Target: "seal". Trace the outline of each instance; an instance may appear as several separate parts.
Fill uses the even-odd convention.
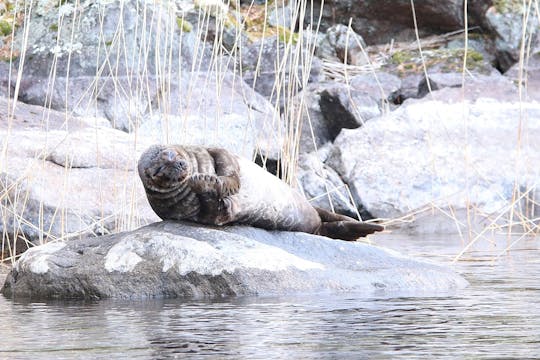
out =
[[[353,240],[384,229],[381,225],[364,223],[343,215],[332,213],[323,209],[313,207],[302,195],[281,180],[247,159],[237,156],[222,148],[207,148],[199,146],[163,145],[154,145],[143,152],[138,163],[138,171],[150,205],[157,215],[164,220],[187,220],[205,224],[215,225],[244,224],[271,230],[298,231],[320,235],[336,239]]]

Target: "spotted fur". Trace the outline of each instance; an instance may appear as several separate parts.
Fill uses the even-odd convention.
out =
[[[224,149],[174,145],[170,146],[155,145],[145,151],[139,161],[138,170],[150,204],[157,215],[163,219],[186,220],[215,225],[236,224],[246,224],[267,229],[307,232],[345,240],[352,240],[383,229],[380,225],[362,223],[351,218],[313,207],[302,195],[277,178],[250,161],[236,156]]]

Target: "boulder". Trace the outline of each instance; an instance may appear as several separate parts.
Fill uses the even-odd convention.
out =
[[[348,85],[336,82],[332,84],[328,84],[321,89],[320,96],[319,105],[329,131],[331,141],[333,141],[342,129],[346,128],[350,129],[359,127],[366,121],[381,114],[376,92],[374,96],[365,91],[355,88],[352,84]]]
[[[344,242],[302,233],[274,232],[248,227],[229,227],[215,228],[180,222],[158,222],[134,231],[105,236],[50,243],[28,250],[15,264],[2,289],[4,295],[14,298],[49,299],[87,299],[120,298],[134,299],[170,297],[193,298],[213,298],[248,295],[278,295],[296,293],[341,292],[358,292],[365,296],[389,293],[435,293],[464,287],[468,282],[449,269],[402,256],[392,251],[357,242]]]
[[[184,73],[176,83],[160,94],[153,102],[162,105],[138,129],[139,134],[151,138],[154,142],[192,144],[223,147],[251,159],[256,151],[275,158],[281,149],[283,143],[281,125],[277,120],[279,115],[265,98],[252,89],[238,76],[229,71],[217,72],[209,71]]]
[[[250,158],[257,150],[274,155],[281,149],[280,131],[275,127],[277,115],[271,104],[244,83],[238,75],[226,70],[230,60],[217,59],[212,70],[207,70],[211,54],[206,43],[198,40],[216,33],[216,23],[227,22],[227,32],[234,32],[235,27],[223,19],[218,20],[212,11],[213,5],[220,4],[225,16],[228,10],[226,4],[199,1],[197,8],[174,2],[161,2],[150,4],[140,0],[126,2],[101,2],[87,1],[75,6],[70,3],[43,2],[34,16],[25,18],[25,26],[19,27],[15,35],[17,47],[21,47],[25,40],[22,28],[28,28],[28,54],[17,61],[24,62],[18,94],[19,101],[57,110],[78,116],[106,118],[114,128],[129,132],[138,132],[138,136],[147,136],[155,142],[180,142],[223,146]],[[10,70],[0,66],[0,76],[8,80]],[[214,26],[211,30],[196,24],[205,19]],[[11,80],[14,85],[18,78],[13,70]],[[58,13],[63,14],[59,21]]]
[[[32,16],[26,17],[24,26],[20,26],[15,34],[15,49],[22,49],[24,43],[29,46],[25,57],[21,56],[14,65],[16,69],[20,62],[24,62],[24,70],[20,78],[19,99],[26,103],[49,107],[56,110],[68,110],[76,115],[106,117],[114,127],[126,131],[132,131],[151,114],[157,112],[167,112],[170,99],[165,97],[171,87],[185,87],[183,72],[204,71],[209,68],[211,53],[209,45],[198,39],[207,35],[206,29],[189,23],[188,19],[202,19],[204,15],[180,12],[173,2],[159,2],[151,4],[138,0],[126,2],[102,2],[86,1],[76,6],[68,2],[55,7],[45,7]],[[17,82],[17,76],[12,76],[12,83]],[[29,29],[28,34],[24,33],[23,29]]]
[[[305,24],[322,15],[321,30],[325,31],[333,25],[337,23],[347,24],[352,17],[352,28],[365,39],[368,44],[387,43],[393,40],[414,40],[414,32],[410,31],[413,27],[411,2],[407,0],[377,1],[365,1],[345,0],[328,3],[323,1],[314,1],[312,6],[313,10],[313,16],[306,16]],[[420,2],[415,2],[415,10],[419,29],[421,34],[430,33],[442,33],[462,29],[464,24],[463,17],[463,2],[457,0],[447,1],[425,0]],[[404,37],[403,32],[408,33]]]
[[[299,4],[297,0],[279,0],[275,1],[268,6],[268,10],[267,23],[275,28],[279,27],[287,29],[294,29],[298,15],[299,17],[298,10]],[[257,1],[253,2],[257,4]]]
[[[314,151],[332,140],[328,126],[320,107],[320,86],[313,84],[307,87],[294,97],[292,103],[292,113],[299,117],[300,133],[299,145],[300,153],[306,153]]]
[[[527,44],[531,42],[534,43],[538,35],[538,30],[540,23],[535,10],[531,9],[526,17],[527,24],[524,24],[524,3],[511,1],[505,2],[503,1],[496,5],[492,6],[486,11],[485,16],[487,26],[494,40],[494,44],[497,61],[497,66],[502,72],[506,71],[519,60],[522,43]],[[524,26],[526,31],[523,30]]]
[[[394,218],[417,212],[427,216],[424,220],[411,223],[412,229],[423,232],[453,232],[465,230],[468,224],[484,226],[505,218],[497,215],[511,213],[513,196],[524,201],[517,201],[514,217],[534,211],[532,198],[540,180],[538,171],[529,165],[540,162],[540,154],[534,141],[540,134],[540,104],[536,102],[518,102],[517,90],[511,82],[503,78],[499,82],[475,83],[473,79],[466,82],[466,88],[444,88],[421,100],[408,100],[396,111],[368,122],[360,128],[353,130],[343,130],[334,143],[335,147],[327,164],[336,170],[350,187],[356,202],[364,205],[375,217]]]
[[[361,93],[371,96],[380,104],[384,103],[390,96],[392,94],[401,88],[401,80],[395,75],[385,72],[371,72],[351,77],[350,84],[351,88]]]
[[[358,66],[367,64],[366,55],[364,53],[366,45],[361,36],[346,26],[341,24],[337,24],[330,27],[322,37],[317,45],[315,55],[322,59],[330,61],[344,63]]]
[[[505,76],[512,80],[515,84],[519,84],[521,78],[523,89],[522,96],[525,101],[532,101],[540,99],[540,40],[539,42],[538,47],[529,58],[525,59],[523,66],[518,62],[505,73]],[[520,69],[521,65],[523,68],[520,76]]]
[[[227,53],[237,55],[236,51],[242,47],[247,45],[249,40],[247,35],[242,29],[243,24],[241,16],[237,8],[235,8],[236,3],[232,2],[226,3],[219,0],[189,0],[187,1],[176,1],[176,5],[179,9],[177,16],[177,23],[182,30],[183,36],[188,35],[193,32],[197,36],[201,43],[206,43],[211,48],[216,45],[221,46],[225,49]],[[211,59],[202,59],[205,63]],[[207,56],[210,54],[206,53],[201,55]]]
[[[310,83],[316,83],[322,79],[320,60],[312,55],[308,49],[296,49],[297,45],[283,42],[277,37],[267,37],[259,40],[250,45],[245,49],[241,59],[242,64],[242,77],[245,82],[279,108],[283,109],[288,100]]]
[[[347,186],[342,180],[335,170],[326,165],[325,162],[331,149],[330,143],[319,149],[315,152],[300,154],[298,162],[297,178],[301,188],[305,196],[313,206],[321,208],[356,218],[360,215],[362,219],[367,220],[373,217],[362,211],[358,214],[357,205],[354,203]]]
[[[134,136],[106,126],[108,122],[103,119],[88,119],[66,116],[66,114],[19,102],[15,104],[10,100],[0,97],[0,107],[11,110],[0,114],[0,144],[5,151],[0,174],[0,230],[7,241],[2,244],[3,257],[25,250],[29,243],[37,244],[50,240],[90,234],[101,234],[129,229],[158,219],[147,203],[142,185],[134,169],[139,155],[150,143],[141,138],[136,142]],[[7,250],[9,241],[17,250]]]
[[[149,206],[136,170],[137,159],[145,148],[154,143],[175,143],[213,145],[227,148],[233,152],[251,158],[256,150],[271,156],[279,151],[279,131],[268,126],[272,123],[273,109],[267,101],[228,73],[218,80],[208,79],[201,74],[194,73],[201,85],[192,91],[193,98],[181,97],[178,89],[173,97],[178,100],[170,110],[178,116],[156,117],[158,121],[148,121],[135,133],[129,134],[111,127],[107,119],[74,117],[57,111],[0,98],[0,107],[7,109],[0,117],[0,144],[5,151],[0,172],[0,230],[7,241],[2,244],[2,258],[24,251],[28,246],[50,240],[93,234],[102,234],[127,230],[158,219]],[[221,96],[204,96],[203,78],[214,93],[218,81],[229,89]],[[182,117],[179,112],[191,108],[191,115]],[[218,116],[219,108],[228,114]],[[251,91],[251,95],[246,100],[242,97]]]
[[[461,88],[463,82],[473,82],[475,86],[466,88],[477,90],[483,88],[488,88],[496,84],[501,86],[505,90],[509,90],[510,93],[515,93],[517,89],[511,84],[499,73],[496,71],[488,75],[478,74],[473,75],[469,74],[463,75],[462,73],[450,72],[443,73],[437,72],[429,72],[427,80],[425,77],[419,82],[416,97],[420,98],[426,96],[431,91],[439,90],[445,88]],[[493,98],[495,94],[494,90],[489,90],[488,94]],[[474,93],[470,95],[474,98],[466,98],[470,100],[475,99]]]
[[[338,82],[327,82],[310,85],[295,97],[292,102],[294,113],[301,117],[302,127],[301,126],[300,147],[301,153],[311,152],[329,142],[333,141],[343,128],[352,129],[359,127],[366,121],[381,114],[384,102],[381,96],[387,95],[399,87],[400,82],[398,78],[387,74],[381,74],[381,81],[387,90],[381,95],[382,90],[375,91],[370,81],[362,81],[364,76],[354,77],[349,84]],[[396,82],[392,85],[388,84],[392,81]]]

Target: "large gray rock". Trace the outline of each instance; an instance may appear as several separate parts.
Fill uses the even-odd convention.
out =
[[[355,85],[336,82],[328,82],[310,85],[296,96],[291,102],[294,109],[294,114],[300,117],[301,124],[300,149],[301,153],[311,152],[334,140],[343,128],[352,129],[359,127],[366,121],[381,114],[385,102],[381,98],[381,91],[372,91],[369,81],[363,82],[353,77]],[[389,88],[387,95],[401,84],[398,78],[382,73],[381,79],[389,78],[389,81],[381,81]],[[386,85],[391,82],[395,81],[398,85]]]
[[[447,88],[437,91],[422,100],[407,101],[397,110],[385,116],[371,120],[357,130],[343,130],[335,142],[335,149],[328,164],[336,170],[350,187],[357,203],[362,203],[375,217],[394,218],[417,211],[428,219],[411,223],[418,231],[452,232],[466,229],[468,224],[485,226],[491,223],[501,224],[510,215],[512,197],[519,198],[524,201],[517,201],[514,216],[525,216],[535,210],[531,195],[538,191],[537,185],[540,181],[540,175],[536,167],[530,165],[540,162],[540,152],[535,142],[540,135],[540,104],[536,102],[518,102],[517,90],[509,81],[487,84],[470,81],[464,91],[459,88]]]
[[[215,57],[212,70],[207,69],[211,56],[203,39],[210,41],[217,31],[218,15],[202,2],[198,2],[199,7],[179,10],[174,2],[148,3],[140,0],[125,2],[106,2],[86,1],[76,6],[68,2],[56,7],[41,6],[35,16],[25,19],[28,32],[28,54],[19,61],[24,61],[24,70],[20,79],[19,100],[57,110],[67,110],[70,114],[106,118],[114,128],[150,137],[156,142],[176,142],[224,146],[251,158],[258,147],[263,152],[277,153],[281,145],[279,136],[267,136],[278,132],[271,124],[276,124],[276,113],[270,103],[243,82],[240,77],[227,70],[229,60]],[[20,47],[24,39],[22,29],[16,33],[16,42]],[[204,22],[213,23],[213,30],[196,24],[200,21]],[[224,12],[221,16],[227,16],[228,6],[221,4]],[[0,75],[7,76],[8,72],[1,68]],[[232,25],[226,28],[231,31],[235,29]],[[59,23],[58,12],[63,16]],[[13,83],[17,77],[12,75]]]
[[[0,114],[0,145],[4,150],[0,175],[0,228],[4,241],[0,250],[6,250],[5,256],[25,250],[28,241],[35,244],[45,241],[89,234],[101,234],[133,228],[157,219],[146,201],[144,190],[135,170],[138,155],[151,143],[140,136],[136,142],[134,136],[106,126],[108,122],[102,119],[86,119],[67,116],[66,114],[18,102],[15,107],[11,100],[0,98],[0,107],[11,110]],[[8,243],[17,244],[17,250],[7,251]]]
[[[404,257],[392,251],[356,242],[343,242],[303,233],[273,232],[247,227],[225,227],[218,229],[188,223],[159,222],[135,231],[107,236],[51,243],[28,250],[15,265],[1,290],[7,297],[41,299],[60,298],[74,298],[96,299],[103,298],[132,298],[175,297],[191,298],[251,295],[274,295],[300,293],[356,291],[368,296],[378,293],[409,293],[446,291],[466,286],[467,282],[449,269]]]
[[[372,97],[379,103],[385,102],[390,96],[392,94],[401,88],[401,80],[395,75],[384,72],[372,72],[364,74],[358,75],[351,78],[350,83],[351,88],[358,92],[363,93]]]
[[[28,48],[25,57],[21,56],[17,61],[24,61],[24,70],[20,78],[19,99],[26,103],[48,107],[58,110],[68,110],[77,115],[106,117],[114,127],[126,131],[133,131],[151,112],[167,112],[170,101],[163,96],[171,86],[184,86],[181,72],[203,71],[208,69],[211,55],[208,44],[200,40],[204,28],[193,25],[186,29],[187,20],[178,12],[174,2],[159,2],[151,4],[140,0],[115,2],[85,1],[76,6],[68,1],[60,5],[55,2],[42,1],[53,5],[38,7],[37,11],[24,19],[25,25],[19,27],[15,34],[15,49]],[[27,35],[23,30],[28,29]]]
[[[346,128],[350,129],[359,127],[366,121],[381,114],[380,104],[376,99],[378,98],[377,94],[371,95],[367,92],[345,84],[339,83],[334,83],[324,87],[320,93],[320,97],[319,104],[323,115],[330,132],[330,140],[334,140],[339,133],[341,129]]]
[[[274,27],[279,27],[287,29],[294,29],[295,25],[297,21],[298,14],[297,10],[300,4],[297,0],[279,0],[270,4],[268,8],[268,15],[266,20],[268,24]]]
[[[342,24],[336,24],[328,29],[317,45],[315,53],[319,58],[335,62],[345,63],[355,65],[364,65],[368,63],[367,54],[365,51],[366,45],[362,37],[346,26]]]
[[[257,41],[247,47],[242,55],[241,62],[243,80],[271,102],[281,108],[298,92],[309,83],[316,83],[322,78],[320,61],[310,53],[309,49],[297,49],[297,45],[284,42],[277,37],[268,37]]]
[[[523,88],[522,96],[524,100],[531,101],[540,99],[540,42],[539,40],[538,47],[528,59],[524,59],[524,64],[517,63],[508,70],[504,75],[513,80],[517,85],[521,81]]]
[[[283,144],[282,133],[275,109],[264,97],[253,90],[238,76],[229,71],[217,72],[209,71],[207,72],[195,72],[182,74],[178,82],[152,101],[161,104],[162,108],[156,109],[155,113],[138,128],[139,133],[160,143],[176,143],[223,147],[251,159],[257,150],[275,159]]]
[[[500,2],[500,4],[491,7],[486,11],[485,16],[487,26],[491,31],[493,37],[498,66],[503,72],[507,70],[519,60],[522,43],[527,44],[532,40],[533,44],[538,35],[539,19],[533,9],[525,18],[528,22],[524,25],[524,11],[523,4],[519,2],[510,1],[508,2]],[[522,29],[526,28],[525,35]]]
[[[449,87],[452,88],[461,88],[463,83],[473,82],[474,86],[467,89],[474,89],[478,95],[471,93],[466,99],[471,100],[475,99],[479,96],[484,96],[477,90],[484,88],[489,89],[488,93],[490,97],[495,97],[495,91],[490,88],[494,88],[503,91],[507,91],[513,95],[517,93],[517,88],[512,84],[498,72],[495,71],[488,75],[480,74],[468,74],[464,76],[462,73],[450,72],[443,73],[439,72],[429,72],[427,80],[424,76],[418,84],[416,97],[420,98],[428,95],[430,91],[434,91]],[[501,95],[502,98],[509,100],[507,96]]]
[[[313,206],[325,209],[355,218],[359,215],[365,220],[372,218],[366,214],[358,214],[356,207],[346,185],[335,170],[325,164],[330,151],[330,143],[314,152],[300,155],[298,162],[298,169],[297,178],[303,192],[306,197]]]
[[[328,127],[324,116],[321,111],[320,104],[320,89],[319,85],[314,84],[308,86],[293,98],[291,106],[293,114],[299,117],[300,133],[299,145],[300,153],[305,153],[314,151],[322,146],[332,140],[329,127]]]
[[[179,67],[189,69],[193,66],[204,69],[209,65],[204,53],[209,51],[206,44],[196,41],[200,35],[194,23],[187,30],[181,20],[187,16],[175,6],[174,2],[158,2],[150,3],[140,0],[115,2],[88,0],[75,4],[68,2],[44,1],[51,6],[43,6],[24,19],[25,23],[15,33],[16,48],[21,48],[26,43],[28,50],[27,56],[24,60],[26,74],[37,75],[47,78],[56,65],[56,77],[102,76],[149,75],[168,74],[171,70],[176,71]],[[28,35],[23,34],[24,29],[28,29]]]
[[[336,23],[348,24],[350,18],[352,18],[352,27],[358,33],[370,44],[379,43],[385,43],[400,37],[403,32],[413,28],[411,4],[410,0],[366,1],[344,0],[346,1],[333,1],[329,3],[321,1],[313,1],[314,16],[306,16],[306,23],[318,18],[322,8],[322,20],[321,27],[323,31]],[[461,30],[463,26],[463,6],[462,1],[456,0],[446,1],[427,0],[414,3],[420,33],[441,33],[456,30]],[[414,37],[414,33],[410,31],[410,35],[401,40],[408,40]]]
[[[191,117],[170,116],[166,122],[156,124],[146,123],[146,129],[130,134],[112,128],[104,118],[81,118],[68,116],[64,113],[18,102],[15,106],[12,100],[0,98],[0,107],[11,110],[0,114],[0,145],[3,151],[0,173],[0,231],[5,240],[0,251],[5,251],[3,258],[24,251],[31,243],[38,244],[48,240],[60,239],[89,234],[104,234],[132,229],[158,219],[148,205],[143,187],[135,170],[139,154],[152,143],[164,143],[203,144],[225,147],[238,154],[251,158],[256,148],[277,151],[277,131],[266,126],[273,118],[264,118],[265,110],[273,115],[273,108],[257,93],[244,101],[242,96],[251,89],[226,74],[221,83],[236,91],[226,91],[222,97],[205,97],[203,88],[194,88],[195,100],[179,99],[178,107],[193,107]],[[218,121],[214,117],[219,106],[230,110],[231,103],[237,112],[227,114]]]

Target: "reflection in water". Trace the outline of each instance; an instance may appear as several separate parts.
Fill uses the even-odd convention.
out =
[[[489,249],[478,249],[469,260],[458,263],[458,269],[464,273],[472,285],[458,293],[433,296],[394,297],[388,294],[373,298],[366,298],[359,294],[318,295],[271,298],[237,298],[214,301],[159,300],[130,302],[123,301],[26,303],[16,302],[0,297],[0,358],[27,359],[110,359],[114,358],[151,359],[184,358],[189,354],[231,359],[246,358],[410,358],[421,357],[444,358],[496,358],[500,357],[533,358],[540,354],[540,275],[539,239],[522,242],[524,250],[518,249],[496,262],[485,261]],[[448,239],[394,238],[375,237],[381,243],[413,255],[447,263],[460,249],[447,246]]]

